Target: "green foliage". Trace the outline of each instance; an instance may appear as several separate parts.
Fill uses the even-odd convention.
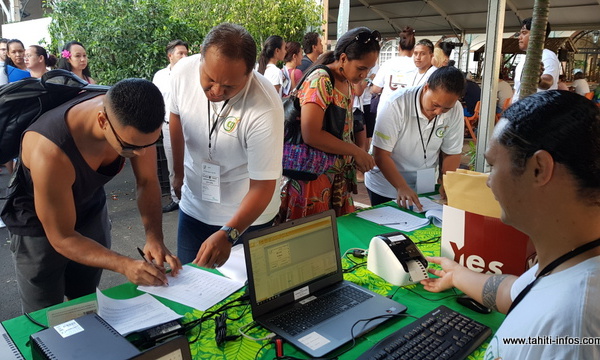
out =
[[[259,49],[264,41],[271,35],[280,35],[287,41],[301,41],[305,32],[313,30],[318,31],[321,24],[321,7],[316,5],[313,0],[207,0],[203,1],[191,0],[171,0],[175,11],[173,15],[187,18],[190,22],[198,25],[202,33],[206,34],[211,28],[223,22],[235,23],[244,26],[254,38]]]
[[[47,0],[46,5],[52,9],[51,15],[53,19],[49,29],[52,40],[48,47],[54,54],[59,54],[63,44],[74,40],[82,42],[87,49],[92,77],[102,84],[112,84],[127,77],[140,77],[150,79],[156,71],[167,65],[165,46],[170,40],[181,39],[189,43],[191,52],[198,52],[204,36],[213,26],[223,22],[230,22],[242,25],[251,33],[260,49],[260,45],[269,35],[279,35],[290,41],[299,41],[307,30],[320,26],[321,8],[311,0],[288,0],[284,2],[277,0],[209,0],[205,1],[187,0]]]
[[[120,0],[75,0],[65,1],[55,0],[49,3],[53,8],[52,16],[53,20],[48,30],[52,38],[51,49],[59,54],[63,44],[74,40],[82,42],[87,49],[92,76],[101,84],[112,84],[127,77],[139,77],[151,79],[155,72],[166,65],[165,45],[171,40],[178,38],[193,43],[199,39],[198,31],[182,21],[171,16],[171,8],[168,0],[138,0],[134,1]]]

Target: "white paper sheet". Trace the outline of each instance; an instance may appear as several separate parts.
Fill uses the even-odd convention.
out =
[[[126,335],[132,332],[141,330],[156,326],[182,317],[150,295],[144,294],[134,298],[121,300],[109,298],[97,288],[98,315],[106,321],[122,335]]]
[[[225,264],[217,269],[220,273],[229,278],[237,282],[241,283],[245,283],[247,280],[247,276],[245,258],[243,244],[238,244],[231,249],[231,253],[229,258]]]
[[[420,201],[423,208],[423,210],[421,211],[417,211],[419,210],[415,207],[414,206],[413,211],[418,213],[422,213],[426,212],[430,210],[437,209],[442,210],[443,206],[439,203],[427,197],[419,197],[419,201]]]
[[[174,301],[199,310],[204,311],[218,303],[243,286],[244,282],[238,282],[222,276],[188,265],[184,265],[183,268],[176,277],[169,277],[169,286],[138,286],[139,290]]]
[[[382,225],[402,231],[413,231],[429,224],[429,219],[416,216],[391,206],[383,206],[383,207],[366,210],[358,213],[357,216],[366,220]]]

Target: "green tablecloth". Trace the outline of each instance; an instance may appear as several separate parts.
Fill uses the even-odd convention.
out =
[[[497,313],[482,315],[458,305],[452,296],[454,292],[436,294],[425,291],[421,285],[412,285],[400,288],[393,286],[370,272],[364,266],[344,275],[345,279],[359,284],[375,292],[385,295],[395,293],[393,299],[407,306],[409,315],[420,317],[440,305],[444,305],[489,326],[495,331],[504,319],[504,315]],[[229,342],[222,347],[217,347],[215,342],[214,321],[211,319],[204,322],[201,328],[197,327],[189,334],[190,348],[194,359],[212,359],[245,360],[254,359],[260,349],[258,358],[271,359],[275,356],[273,346],[269,345],[263,348],[264,341],[257,342],[244,338]],[[367,249],[370,241],[373,236],[395,230],[358,218],[355,213],[337,219],[341,251],[354,247]],[[341,356],[340,359],[354,359],[367,350],[384,337],[415,320],[411,318],[400,318],[390,320],[360,338],[353,349]],[[30,335],[41,329],[23,316],[2,322],[26,359],[31,359],[31,350],[27,343]],[[439,255],[441,229],[430,225],[415,231],[407,233],[425,254],[432,256]],[[248,306],[228,310],[229,318],[241,318],[237,321],[228,323],[228,334],[237,334],[238,328],[253,321]],[[133,284],[127,283],[103,291],[107,296],[119,299],[131,298],[143,294]],[[171,301],[159,298],[159,300],[184,317],[184,323],[200,318],[203,312]],[[78,299],[49,308],[54,309],[95,299],[95,293]],[[302,358],[309,358],[306,354],[287,344],[284,347],[285,354]],[[47,308],[32,314],[33,318],[46,325]],[[250,335],[256,338],[264,337],[268,332],[260,327],[250,330]],[[482,359],[487,343],[472,353],[469,359]],[[349,259],[343,258],[344,269],[354,265]],[[230,299],[241,296],[243,290],[231,295]],[[352,257],[355,262],[363,261]],[[349,344],[339,350],[346,349]]]

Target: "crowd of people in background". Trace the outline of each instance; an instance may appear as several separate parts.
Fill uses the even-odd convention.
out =
[[[35,158],[56,147],[41,139],[68,136],[93,142],[103,155],[99,157],[77,142],[65,152],[82,152],[86,160],[109,175],[102,182],[115,175],[125,158],[131,158],[142,199],[140,208],[148,239],[145,255],[161,264],[168,262],[175,273],[186,262],[209,268],[219,267],[228,260],[232,246],[243,241],[248,232],[331,209],[339,216],[356,211],[352,197],[357,191],[357,182],[364,180],[372,206],[393,200],[402,208],[422,208],[417,194],[434,190],[438,184],[441,197],[445,197],[441,174],[458,168],[464,142],[464,116],[470,116],[481,97],[481,87],[453,65],[453,43],[415,39],[415,29],[406,26],[399,35],[398,54],[377,67],[382,41],[379,31],[360,26],[340,36],[333,49],[325,52],[323,38],[316,32],[307,33],[301,43],[270,35],[258,50],[254,39],[242,26],[221,23],[206,35],[199,54],[188,56],[188,43],[175,39],[165,46],[168,65],[156,73],[152,83],[128,79],[116,84],[105,97],[82,99],[60,109],[75,130],[62,129],[60,134],[47,133],[50,122],[40,123],[23,139],[25,165],[33,171],[23,176],[44,200],[37,214],[31,214],[47,231],[48,252],[54,246],[65,264],[75,263],[122,272],[135,284],[167,283],[166,277],[142,262],[127,262],[119,255],[108,252],[110,232],[105,221],[105,202],[96,202],[92,226],[97,226],[102,239],[93,241],[76,232],[81,213],[73,211],[65,222],[48,214],[60,204],[67,208],[88,204],[81,191],[55,199],[51,190],[70,192],[70,188],[49,184],[39,176],[49,170]],[[94,85],[84,44],[74,41],[66,43],[57,58],[39,45],[24,46],[20,40],[0,39],[0,86],[29,77],[41,78],[52,67],[65,69]],[[312,179],[282,176],[285,138],[288,130],[282,103],[292,95],[298,102],[300,114],[298,119],[303,143],[336,159],[325,170]],[[162,228],[151,222],[158,221],[160,209],[160,199],[150,169],[156,172],[156,152],[153,146],[161,132],[168,165],[171,190],[170,203],[161,209],[165,212],[179,210],[177,257],[162,245]],[[21,257],[19,284],[23,296],[39,301],[23,302],[27,312],[61,301],[63,296],[81,295],[94,289],[100,273],[91,271],[84,287],[60,293],[46,286],[36,289],[33,272],[22,264],[33,259]],[[558,88],[560,64],[555,53],[545,48],[539,91]],[[514,91],[501,72],[498,82],[498,106],[519,101],[523,61],[516,67]],[[77,185],[87,174],[77,172],[82,163],[71,159],[49,157],[47,161],[73,170],[70,179]],[[442,280],[424,282],[434,292],[449,286],[442,281],[459,266],[436,258],[444,270],[436,270]],[[526,51],[532,22],[527,18],[519,35],[519,47]],[[571,90],[582,95],[590,91],[582,73],[577,75]],[[37,231],[33,240],[28,232],[16,235],[23,244],[41,240],[43,231]],[[503,129],[522,119],[515,109],[503,123]],[[105,257],[103,261],[75,253],[71,246]],[[77,130],[87,116],[97,120],[93,127]],[[324,127],[324,122],[332,120],[338,124],[337,133]],[[488,153],[496,163],[504,148]],[[144,116],[152,117],[152,126],[142,124]],[[145,109],[139,109],[138,102],[148,94],[153,95],[143,101]],[[26,201],[33,202],[33,194],[24,194]],[[499,131],[496,136],[499,145],[504,134]],[[52,300],[39,299],[52,292]],[[113,264],[119,260],[127,264],[123,267]]]

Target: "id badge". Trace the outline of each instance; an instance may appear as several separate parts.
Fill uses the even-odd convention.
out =
[[[220,203],[220,166],[216,164],[207,162],[202,162],[202,200],[215,203]]]
[[[435,168],[428,168],[426,169],[417,170],[416,193],[421,194],[433,192],[435,191]]]

